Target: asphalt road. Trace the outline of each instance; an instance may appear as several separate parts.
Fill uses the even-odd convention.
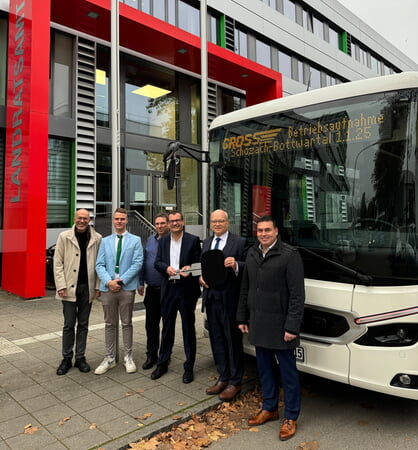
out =
[[[280,421],[270,422],[258,427],[256,431],[243,430],[226,439],[217,441],[210,446],[211,450],[227,449],[232,450],[252,449],[327,450],[367,450],[371,449],[388,450],[418,450],[418,402],[377,393],[307,375],[301,373],[303,394],[301,414],[298,423],[298,430],[295,437],[283,443],[278,438]]]

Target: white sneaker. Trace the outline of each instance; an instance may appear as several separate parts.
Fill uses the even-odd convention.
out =
[[[114,359],[111,359],[107,357],[105,357],[101,364],[95,369],[95,374],[96,374],[100,375],[105,373],[110,369],[116,366],[116,363]]]
[[[124,363],[126,370],[127,373],[132,373],[136,372],[137,369],[135,364],[133,360],[132,361],[132,356],[125,356],[124,361]]]

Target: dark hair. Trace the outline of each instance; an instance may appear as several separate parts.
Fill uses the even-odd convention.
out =
[[[164,218],[168,223],[168,215],[165,213],[160,213],[156,215],[154,219],[154,221],[158,218]]]
[[[273,227],[276,228],[277,228],[277,223],[275,219],[272,216],[268,215],[264,215],[257,220],[257,224],[263,222],[270,222],[270,220],[273,224]]]
[[[170,216],[178,214],[181,216],[181,220],[184,220],[183,215],[180,211],[175,211],[177,210],[173,211],[172,211],[168,213],[168,216]]]

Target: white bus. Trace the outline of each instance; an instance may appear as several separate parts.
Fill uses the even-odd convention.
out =
[[[217,117],[210,126],[210,207],[226,209],[230,217],[233,231],[255,242],[255,224],[258,217],[268,213],[277,220],[281,238],[299,249],[305,268],[306,303],[300,346],[297,350],[298,367],[301,371],[372,390],[418,400],[418,256],[417,252],[418,176],[418,73],[411,72],[352,82],[294,95],[256,105]]]

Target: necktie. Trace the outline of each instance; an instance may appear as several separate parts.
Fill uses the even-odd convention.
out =
[[[115,271],[116,274],[120,273],[119,272],[120,254],[121,256],[122,242],[123,236],[121,235],[117,235],[118,240],[116,256]]]
[[[219,244],[221,239],[222,238],[218,237],[215,239],[216,241],[214,248],[214,249],[218,249],[219,248]]]

